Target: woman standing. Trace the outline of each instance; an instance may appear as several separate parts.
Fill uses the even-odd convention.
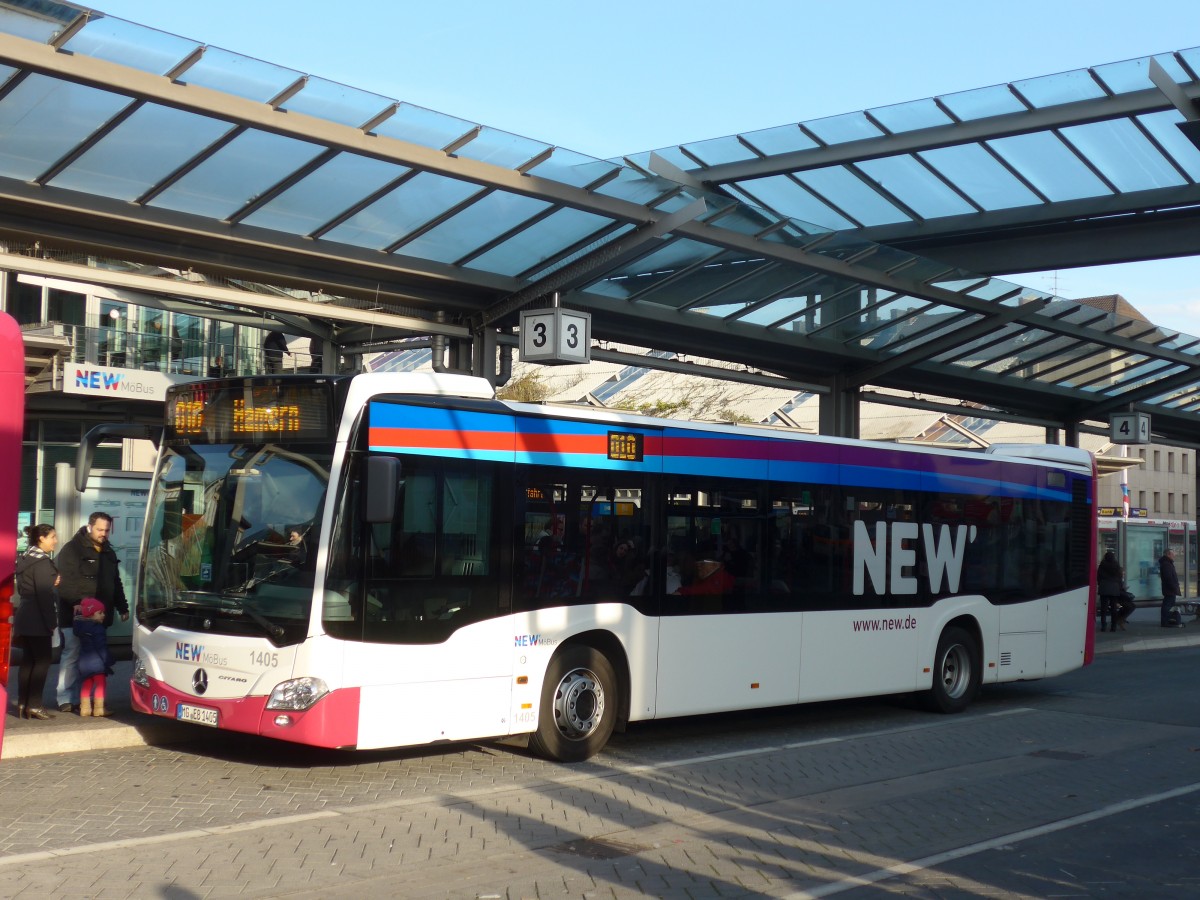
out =
[[[1100,602],[1100,632],[1106,631],[1106,621],[1111,615],[1111,631],[1116,632],[1119,626],[1124,629],[1123,607],[1119,599],[1124,589],[1123,572],[1113,552],[1107,551],[1097,569],[1097,591]]]
[[[54,527],[44,524],[26,526],[27,549],[17,562],[15,569],[17,586],[21,601],[14,618],[14,641],[22,652],[18,681],[18,717],[44,720],[54,717],[42,709],[42,699],[52,656],[52,637],[58,625],[58,605],[57,588],[61,578],[51,557],[59,541]]]

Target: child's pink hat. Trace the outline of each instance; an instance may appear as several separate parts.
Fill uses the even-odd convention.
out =
[[[80,615],[84,618],[89,618],[97,612],[103,613],[105,610],[104,604],[96,598],[89,597],[82,600],[80,604]]]

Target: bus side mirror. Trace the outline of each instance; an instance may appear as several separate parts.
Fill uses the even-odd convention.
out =
[[[364,521],[369,524],[383,524],[392,522],[395,514],[397,487],[400,482],[402,472],[400,460],[396,456],[386,455],[369,455],[366,460],[366,477],[363,483],[364,496],[363,501]]]
[[[78,448],[75,467],[76,489],[81,493],[86,490],[89,476],[96,449],[103,439],[110,437],[116,437],[132,439],[143,439],[152,441],[157,450],[161,443],[162,437],[162,428],[148,425],[110,423],[95,426],[86,433]]]

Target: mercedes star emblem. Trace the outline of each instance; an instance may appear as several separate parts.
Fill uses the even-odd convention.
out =
[[[208,684],[208,676],[204,669],[197,669],[193,675],[192,680],[193,687],[196,694],[201,695],[206,692]]]

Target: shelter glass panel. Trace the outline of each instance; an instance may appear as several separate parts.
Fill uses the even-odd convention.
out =
[[[1045,333],[1018,323],[1008,323],[995,331],[933,357],[936,362],[951,363],[998,373],[1003,372],[1015,364],[1026,364],[1025,348],[1032,348]],[[1046,351],[1039,345],[1034,356],[1041,357]]]
[[[1175,376],[1187,371],[1187,367],[1180,365],[1165,365],[1156,360],[1148,360],[1146,364],[1153,364],[1155,368],[1148,370],[1148,365],[1133,366],[1123,371],[1112,373],[1108,379],[1094,386],[1088,386],[1088,390],[1102,390],[1119,393],[1131,390],[1140,390],[1146,387],[1153,387],[1156,382]],[[1164,389],[1164,393],[1170,394],[1173,389]]]
[[[920,156],[985,210],[995,210],[1040,204],[1041,200],[1018,179],[980,146],[973,144],[922,151]]]
[[[1178,52],[1178,55],[1189,65],[1193,72],[1200,73],[1200,48],[1193,47]],[[1168,72],[1172,72],[1172,67],[1177,68],[1172,55],[1164,53],[1163,57],[1156,57],[1164,66]],[[1167,67],[1167,63],[1163,62],[1164,57],[1171,65],[1171,67]],[[1186,76],[1178,80],[1182,81],[1187,80]]]
[[[1044,195],[1053,202],[1108,195],[1112,192],[1076,157],[1058,137],[1051,133],[1042,132],[997,139],[989,142],[990,146],[1015,168]]]
[[[612,224],[610,219],[573,209],[560,209],[547,217],[523,229],[520,234],[465,264],[468,268],[476,268],[503,275],[514,276],[526,271]]]
[[[792,332],[803,333],[816,326],[819,314],[814,308],[820,297],[807,295],[782,297],[740,316],[740,320],[749,324],[776,327]]]
[[[837,144],[852,141],[882,137],[884,133],[861,112],[846,114],[805,122],[804,128],[826,144]]]
[[[555,148],[551,157],[528,170],[528,174],[550,179],[573,186],[582,187],[593,183],[619,167],[613,163],[599,160],[561,148]]]
[[[248,202],[318,155],[322,148],[314,144],[263,132],[250,130],[241,134],[151,201],[150,205],[221,219],[228,218]]]
[[[472,131],[476,126],[470,122],[403,102],[394,114],[373,130],[376,134],[418,144],[436,149],[442,149]]]
[[[621,298],[625,298],[650,286],[650,278],[660,278],[674,274],[678,270],[708,260],[714,259],[724,252],[721,248],[685,239],[674,241],[652,253],[623,267],[624,271],[610,276],[590,286],[587,290]]]
[[[63,50],[105,60],[160,75],[166,74],[200,45],[196,42],[109,16],[92,19],[63,46]]]
[[[765,155],[775,155],[812,149],[819,145],[802,131],[798,125],[790,124],[746,133],[740,136],[753,147]]]
[[[50,185],[128,201],[138,198],[230,129],[230,123],[154,104],[148,104],[141,107],[51,181]]]
[[[731,136],[683,145],[683,149],[693,156],[705,165],[712,165],[742,161],[758,158],[757,154],[735,137]],[[691,163],[690,168],[695,164]]]
[[[767,214],[759,209],[755,209],[731,199],[718,199],[714,197],[711,204],[711,212],[704,219],[714,227],[724,229],[741,235],[756,235],[775,223],[781,221],[782,217]]]
[[[1176,109],[1162,112],[1147,114],[1138,117],[1138,121],[1147,129],[1154,138],[1187,173],[1194,181],[1200,181],[1200,149],[1191,143],[1179,129],[1178,125],[1184,121],[1182,116]]]
[[[906,297],[890,303],[882,310],[875,310],[863,316],[857,324],[860,330],[872,330],[857,342],[862,347],[874,350],[895,350],[901,345],[906,350],[924,343],[963,326],[961,311]],[[882,329],[877,326],[882,322],[888,323]]]
[[[1087,70],[1076,70],[1017,82],[1012,85],[1020,94],[1036,108],[1041,108],[1068,103],[1101,98],[1105,95],[1103,90],[1091,76]]]
[[[873,118],[893,133],[898,133],[953,124],[953,120],[941,109],[933,99],[924,99],[870,110]]]
[[[3,32],[42,43],[46,43],[61,31],[62,27],[74,17],[74,11],[65,6],[54,4],[42,4],[42,15],[37,16],[25,14],[24,12],[0,6],[0,28]]]
[[[707,304],[739,302],[746,303],[757,303],[773,296],[789,293],[808,275],[807,270],[754,260],[734,264],[729,267],[733,282],[703,297]]]
[[[398,249],[401,254],[451,263],[549,207],[549,202],[510,193],[497,191],[489,194],[446,221]]]
[[[1149,79],[1148,64],[1150,57],[1097,66],[1092,70],[1102,83],[1118,94],[1153,89],[1153,82]]]
[[[202,57],[182,74],[179,80],[185,83],[205,87],[255,101],[268,102],[302,77],[300,72],[217,48],[208,45]]]
[[[349,87],[335,82],[310,76],[304,87],[279,108],[284,110],[310,115],[352,127],[360,127],[388,108],[393,102],[383,96]]]
[[[990,278],[985,284],[977,286],[967,291],[967,295],[980,299],[989,300],[1001,300],[1001,305],[1013,305],[1019,302],[1019,297],[1015,296],[1023,290],[1018,286],[1000,279]]]
[[[422,172],[376,201],[330,231],[325,237],[331,240],[382,250],[402,237],[441,215],[479,190],[479,186],[462,181]]]
[[[364,198],[410,171],[405,167],[349,153],[342,153],[327,162],[245,219],[246,224],[297,234],[311,234]]]
[[[696,163],[690,156],[684,153],[680,147],[669,147],[653,151],[654,156],[659,157],[676,166],[686,170],[694,168]],[[635,170],[641,169],[645,172],[652,172],[650,151],[628,154],[623,157],[624,162]]]
[[[629,169],[622,169],[620,175],[596,189],[596,193],[607,196],[649,206],[653,204],[665,195],[677,191],[679,186],[672,182],[655,176],[646,176]]]
[[[1071,301],[1055,299],[1044,308],[1044,314],[1056,318],[1060,318],[1071,323],[1091,326],[1114,322],[1116,317],[1085,305],[1078,305]]]
[[[801,182],[814,190],[865,226],[911,221],[911,217],[900,210],[844,167],[835,166],[801,172],[797,176]]]
[[[1012,92],[1006,84],[940,96],[940,102],[961,120],[968,121],[1026,111],[1027,107]]]
[[[482,127],[477,136],[456,151],[456,155],[507,168],[514,169],[531,160],[546,150],[549,145],[541,142],[488,127]]]
[[[873,180],[923,218],[932,218],[970,213],[977,210],[912,156],[907,155],[862,161],[856,165]]]
[[[819,199],[789,175],[777,175],[729,185],[730,189],[743,197],[753,206],[766,208],[817,226],[822,229],[844,230],[858,227],[857,223],[851,221]]]
[[[1120,191],[1134,191],[1181,185],[1186,183],[1179,173],[1135,126],[1129,119],[1121,119],[1065,128],[1062,132]]]
[[[131,102],[129,98],[88,87],[55,80],[41,75],[31,75],[15,87],[0,103],[0,175],[31,182]]]

